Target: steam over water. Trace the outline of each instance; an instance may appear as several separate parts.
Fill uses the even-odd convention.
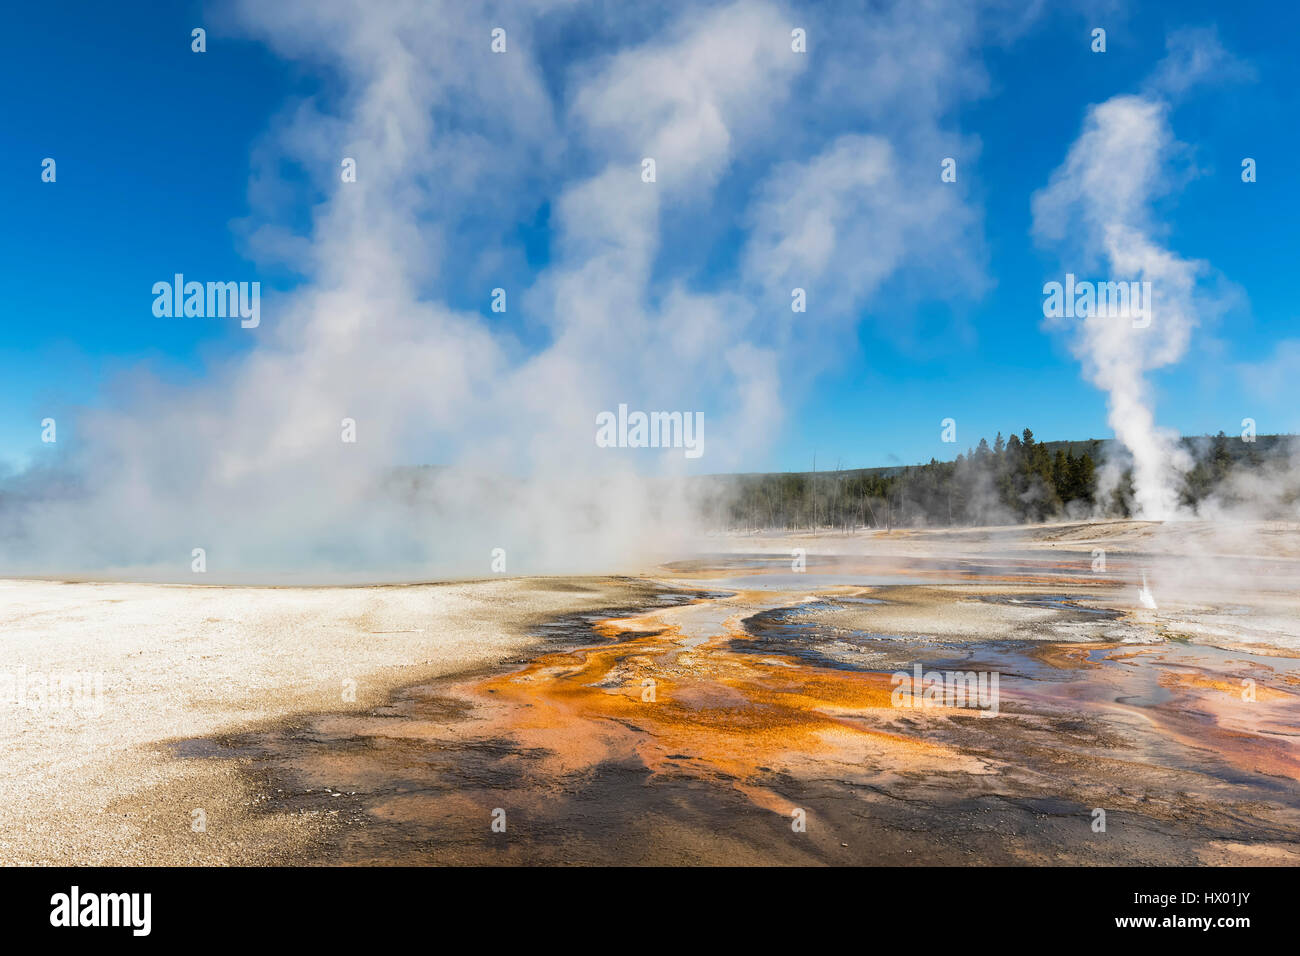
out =
[[[654,15],[612,10],[603,26],[570,6],[292,0],[274,4],[236,2],[231,27],[323,83],[319,94],[285,106],[250,155],[249,215],[235,222],[238,243],[262,268],[294,275],[288,291],[263,290],[252,319],[157,317],[149,285],[122,311],[143,321],[227,321],[240,346],[179,383],[133,369],[111,383],[94,407],[50,409],[62,436],[41,464],[0,484],[0,573],[85,574],[209,581],[361,580],[534,571],[618,570],[681,547],[705,525],[682,475],[743,470],[783,430],[790,402],[853,338],[854,326],[891,283],[905,281],[938,301],[971,301],[989,286],[979,218],[963,177],[913,176],[963,143],[949,115],[985,85],[975,37],[991,31],[985,6],[899,3],[808,12],[805,34],[839,38],[807,55],[792,38],[790,10],[763,0]],[[1110,396],[1110,422],[1128,454],[1103,471],[1111,487],[1130,463],[1140,514],[1161,519],[1178,514],[1176,480],[1189,462],[1157,420],[1146,375],[1179,360],[1209,301],[1200,282],[1209,268],[1159,244],[1152,209],[1175,144],[1169,105],[1196,81],[1231,71],[1232,61],[1212,35],[1178,35],[1146,86],[1091,108],[1078,139],[1034,203],[1036,233],[1081,275],[1094,268],[1153,285],[1155,306],[1145,330],[1087,318],[1071,334],[1086,375]],[[613,408],[678,413],[708,440],[664,449],[601,440]],[[549,237],[544,256],[530,255],[517,225],[545,220]],[[512,24],[500,56],[464,40],[491,34],[498,20]],[[1267,475],[1243,500],[1268,498]],[[585,44],[549,44],[568,30]]]
[[[263,288],[257,327],[233,330],[249,347],[180,385],[129,372],[94,409],[55,409],[63,430],[55,463],[6,481],[0,565],[10,573],[108,573],[188,578],[195,549],[204,549],[208,581],[284,575],[325,579],[413,573],[489,573],[494,549],[504,549],[507,570],[617,568],[676,542],[694,526],[691,504],[644,477],[673,477],[691,464],[680,454],[599,447],[596,416],[621,405],[702,416],[708,441],[697,470],[722,473],[740,466],[782,427],[786,388],[807,380],[850,333],[856,312],[900,269],[931,277],[941,296],[979,289],[977,218],[962,186],[898,176],[898,171],[940,154],[941,116],[966,90],[974,56],[963,38],[978,13],[894,4],[876,13],[829,9],[809,17],[808,29],[854,41],[822,52],[815,72],[792,48],[788,10],[757,1],[643,17],[632,9],[608,11],[604,28],[578,8],[454,3],[236,2],[233,29],[327,83],[321,94],[286,106],[251,156],[250,216],[236,222],[238,239],[262,267],[291,270],[302,281],[285,293]],[[744,220],[751,227],[730,271],[702,282],[703,243],[722,241],[722,223]],[[551,237],[544,264],[531,268],[515,227],[545,214]],[[284,198],[305,192],[281,174],[288,165],[306,172],[310,227],[287,222]],[[922,36],[927,49],[904,72],[887,66],[889,52]],[[816,320],[790,310],[793,287],[815,290]],[[506,53],[493,56],[486,41],[499,21],[508,24]],[[140,321],[222,321],[154,318],[149,287],[141,288]],[[425,462],[447,467],[412,479],[392,469]],[[559,47],[541,40],[568,32],[593,42]],[[813,149],[805,160],[787,153],[794,139]],[[655,159],[656,178],[647,182],[642,157]],[[860,83],[862,62],[882,64]],[[356,442],[340,440],[350,420]]]

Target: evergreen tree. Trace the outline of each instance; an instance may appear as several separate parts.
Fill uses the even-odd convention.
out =
[[[1086,452],[1074,459],[1072,470],[1072,498],[1091,504],[1095,501],[1095,465],[1091,456]]]
[[[1058,448],[1054,458],[1052,470],[1052,483],[1058,498],[1063,502],[1067,502],[1073,498],[1073,456]]]

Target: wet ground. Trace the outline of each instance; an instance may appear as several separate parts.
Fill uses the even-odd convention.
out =
[[[318,815],[327,825],[306,863],[875,864],[1300,863],[1300,661],[1283,648],[1217,647],[1181,638],[1176,607],[1154,617],[1134,609],[1127,577],[1099,584],[1084,561],[1010,558],[998,561],[859,560],[809,563],[805,573],[765,557],[716,558],[664,567],[654,604],[550,621],[541,648],[502,667],[405,689],[367,715],[317,715],[233,737],[180,742],[177,753],[196,759],[235,759],[258,784],[263,812]],[[1252,616],[1249,595],[1236,594],[1233,605],[1212,604],[1213,616]],[[953,698],[951,674],[973,693]]]

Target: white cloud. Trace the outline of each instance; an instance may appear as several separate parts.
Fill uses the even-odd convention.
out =
[[[957,185],[941,182],[939,158],[933,158],[918,171],[914,163],[903,163],[889,140],[876,136],[848,135],[837,138],[820,154],[803,163],[790,163],[776,169],[763,186],[753,209],[753,224],[743,264],[748,278],[775,298],[795,287],[805,287],[819,314],[846,318],[904,264],[918,271],[928,271],[941,282],[963,275],[971,288],[980,287],[980,272],[974,260],[980,245],[977,219]]]
[[[726,470],[771,437],[785,412],[786,341],[789,289],[772,301],[772,286],[809,273],[810,297],[841,315],[801,327],[802,362],[818,342],[832,355],[860,307],[890,276],[958,274],[965,290],[980,285],[978,218],[961,189],[938,184],[938,161],[961,136],[945,129],[948,112],[980,78],[978,21],[969,3],[898,2],[813,11],[808,55],[790,51],[790,30],[805,14],[762,1],[674,7],[659,28],[634,7],[601,8],[601,34],[620,38],[605,47],[575,48],[549,73],[528,39],[565,21],[585,27],[586,5],[294,0],[270,4],[244,0],[235,7],[244,30],[325,79],[317,98],[288,105],[254,154],[247,248],[301,268],[304,284],[288,295],[266,298],[253,353],[213,367],[201,383],[167,388],[140,376],[87,420],[79,459],[86,495],[50,502],[26,516],[28,535],[8,542],[26,563],[99,567],[131,562],[187,571],[190,547],[208,547],[210,573],[258,567],[342,567],[377,574],[395,560],[426,568],[468,567],[497,545],[530,558],[511,567],[606,567],[674,525],[672,503],[646,491],[636,472],[680,470],[678,458],[639,459],[595,448],[594,416],[623,400],[641,408],[707,412],[707,470]],[[446,289],[502,259],[503,235],[551,200],[552,260],[528,288],[510,288],[510,308],[547,335],[525,348],[508,323],[451,305]],[[659,275],[666,214],[731,217],[752,227],[740,276],[713,275],[702,264],[670,276]],[[437,477],[441,501],[374,493],[394,462],[448,462],[460,468]],[[718,198],[739,164],[761,183],[747,213],[745,190]],[[468,473],[528,476],[508,498]],[[508,28],[509,53],[491,54],[488,31],[500,23]],[[293,187],[276,172],[286,163],[306,172],[308,183]],[[640,158],[657,159],[659,182],[640,182]],[[338,182],[343,156],[357,159],[357,182]],[[339,442],[343,417],[357,420],[357,444]],[[310,233],[290,227],[310,202]]]
[[[1157,426],[1147,373],[1180,361],[1203,315],[1218,308],[1198,283],[1211,275],[1207,262],[1183,258],[1160,243],[1160,224],[1153,219],[1153,200],[1171,191],[1181,178],[1175,161],[1185,150],[1172,136],[1169,96],[1184,91],[1201,78],[1238,70],[1210,32],[1174,34],[1169,41],[1169,55],[1157,67],[1143,95],[1119,95],[1088,109],[1082,130],[1046,187],[1033,196],[1034,235],[1057,248],[1065,271],[1101,281],[1150,281],[1154,305],[1149,327],[1138,329],[1130,319],[1095,314],[1075,320],[1074,347],[1088,379],[1108,393],[1108,422],[1132,456],[1136,503],[1144,517],[1167,518],[1178,512],[1178,473],[1190,465],[1173,432]]]

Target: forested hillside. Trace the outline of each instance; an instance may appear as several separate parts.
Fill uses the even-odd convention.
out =
[[[1099,471],[1119,451],[1112,440],[1039,442],[1029,428],[1004,440],[1000,433],[948,461],[909,466],[840,471],[712,476],[702,479],[715,521],[728,530],[768,528],[791,529],[993,524],[1035,522],[1070,516],[1131,516],[1133,507],[1131,472],[1117,464],[1110,481],[1103,481]],[[1297,488],[1277,488],[1280,478],[1286,475],[1293,444],[1290,436],[1260,436],[1253,442],[1220,434],[1182,440],[1195,465],[1184,475],[1183,504],[1194,511],[1211,499],[1231,503],[1251,477],[1268,484],[1276,499],[1295,504]]]

